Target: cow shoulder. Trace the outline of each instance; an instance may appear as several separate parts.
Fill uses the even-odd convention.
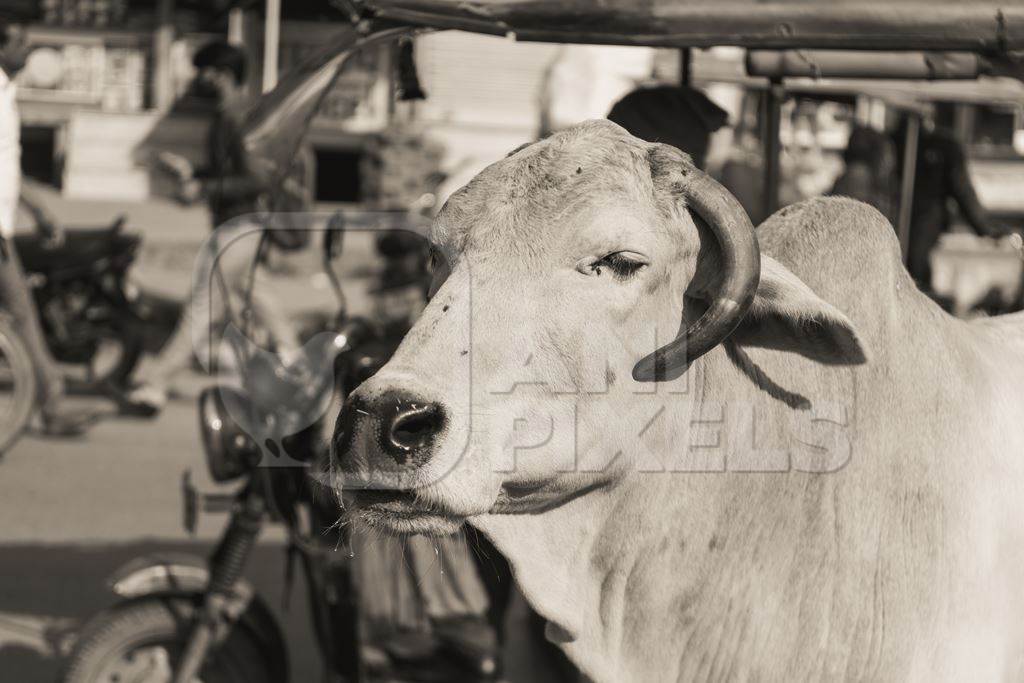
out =
[[[887,336],[881,328],[903,303],[899,290],[914,291],[913,283],[900,264],[898,244],[891,226],[875,209],[856,201],[838,198],[808,200],[782,209],[756,229],[763,253],[761,281],[750,313],[733,337],[738,344],[795,352],[823,363],[847,365],[865,363],[873,342]]]
[[[775,258],[818,294],[841,308],[868,297],[878,304],[890,298],[898,285],[910,280],[901,263],[899,243],[893,227],[875,208],[858,201],[837,196],[807,200],[784,208],[775,213],[757,228],[758,240],[763,252]]]

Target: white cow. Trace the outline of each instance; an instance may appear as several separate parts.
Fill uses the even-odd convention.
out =
[[[362,522],[396,533],[445,533],[468,521],[488,534],[510,561],[526,599],[549,621],[547,633],[593,681],[813,680],[960,681],[1021,680],[1024,665],[1024,316],[968,324],[949,317],[917,291],[901,265],[892,229],[875,210],[847,199],[813,200],[782,210],[754,232],[733,199],[673,148],[643,143],[609,122],[588,122],[521,149],[487,169],[451,198],[436,220],[431,238],[439,253],[433,299],[390,363],[354,393],[335,430],[335,471]]]

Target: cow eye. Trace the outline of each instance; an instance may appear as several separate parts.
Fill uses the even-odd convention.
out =
[[[434,273],[438,267],[442,258],[439,249],[433,245],[430,245],[429,248],[427,262],[427,268],[429,273]]]
[[[433,296],[447,278],[449,274],[449,266],[443,252],[432,244],[429,249],[427,266],[428,272],[431,277],[431,282],[428,292],[428,301]]]
[[[617,279],[623,281],[629,279],[637,272],[647,264],[637,258],[639,256],[628,255],[624,252],[615,252],[604,257],[594,262],[590,265],[590,269],[594,274],[599,276],[607,272]]]

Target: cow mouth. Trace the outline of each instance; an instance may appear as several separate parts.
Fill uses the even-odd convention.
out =
[[[465,521],[465,517],[448,513],[433,506],[427,506],[410,491],[378,490],[359,490],[348,494],[353,514],[369,526],[399,535],[423,534],[430,535],[446,535],[454,533],[460,529]]]

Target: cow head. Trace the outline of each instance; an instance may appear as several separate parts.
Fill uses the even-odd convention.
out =
[[[672,147],[642,142],[608,121],[594,120],[519,149],[488,168],[450,198],[431,228],[435,266],[432,301],[387,366],[353,393],[335,428],[332,469],[360,517],[387,530],[412,533],[452,531],[470,516],[488,512],[537,511],[616,480],[636,464],[636,443],[679,438],[668,428],[649,430],[651,388],[664,381],[675,386],[693,361],[728,337],[741,324],[772,329],[772,346],[789,344],[827,359],[847,359],[860,351],[850,323],[774,261],[761,259],[750,221],[730,194],[691,164],[688,157]]]

